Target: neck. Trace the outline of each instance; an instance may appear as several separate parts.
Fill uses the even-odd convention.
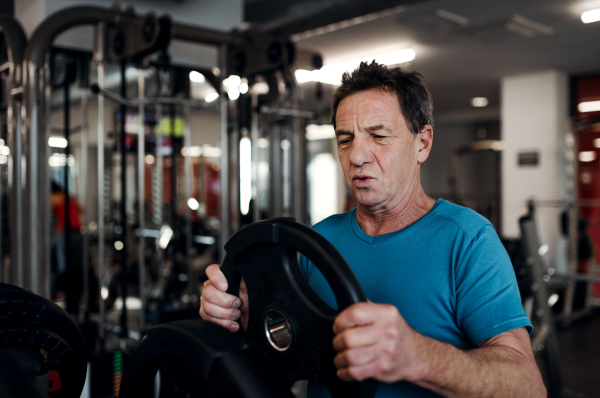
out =
[[[427,196],[419,183],[418,187],[410,193],[401,198],[398,203],[390,208],[378,208],[378,209],[366,207],[359,204],[357,206],[357,221],[361,229],[370,236],[382,235],[400,230],[413,223],[425,215],[432,209],[436,202],[436,200]]]

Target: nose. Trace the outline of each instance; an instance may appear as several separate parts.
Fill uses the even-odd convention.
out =
[[[365,163],[369,163],[371,158],[371,153],[368,147],[368,142],[358,135],[353,140],[349,158],[350,162],[356,167],[362,167]]]

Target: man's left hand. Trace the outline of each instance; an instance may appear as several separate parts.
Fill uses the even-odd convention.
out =
[[[426,349],[423,345],[422,336],[408,325],[395,306],[384,304],[378,304],[367,302],[352,305],[340,313],[335,320],[333,330],[336,335],[333,341],[334,348],[338,353],[333,361],[338,369],[337,376],[346,381],[360,381],[371,378],[384,382],[390,383],[402,380],[414,380],[420,370],[417,359],[421,348]]]

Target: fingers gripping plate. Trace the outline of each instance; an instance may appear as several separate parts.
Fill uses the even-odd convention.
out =
[[[278,218],[253,224],[236,233],[225,246],[227,253],[221,268],[229,282],[229,293],[238,295],[240,280],[244,278],[248,291],[250,313],[246,332],[241,332],[245,342],[250,346],[249,355],[256,364],[259,374],[276,376],[267,378],[283,393],[289,390],[293,382],[306,379],[319,381],[329,389],[333,397],[373,397],[378,383],[371,381],[360,383],[343,382],[337,377],[334,362],[335,352],[332,345],[333,335],[332,326],[337,312],[325,304],[312,289],[301,272],[297,259],[298,252],[305,255],[320,270],[332,289],[340,311],[352,304],[367,300],[355,275],[341,254],[324,238],[313,230],[290,219]]]

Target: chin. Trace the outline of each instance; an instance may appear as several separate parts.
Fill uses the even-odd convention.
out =
[[[383,201],[381,199],[375,198],[370,195],[354,195],[357,202],[361,206],[369,208],[380,205]]]

